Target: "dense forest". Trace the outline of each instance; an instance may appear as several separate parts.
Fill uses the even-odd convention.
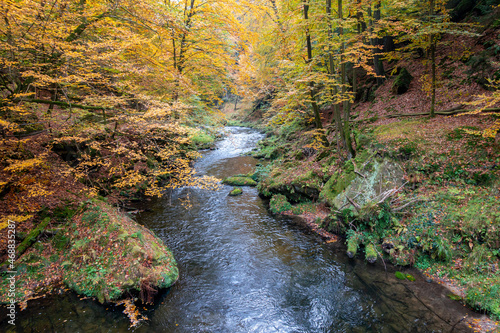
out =
[[[273,214],[299,215],[328,242],[345,242],[347,255],[399,266],[413,266],[452,288],[454,297],[475,310],[487,313],[493,320],[500,320],[500,146],[500,4],[498,0],[336,0],[175,1],[83,0],[0,0],[0,255],[1,267],[0,302],[10,303],[10,272],[16,267],[16,300],[22,309],[29,300],[60,287],[100,301],[125,304],[133,324],[141,317],[128,294],[136,295],[144,302],[153,302],[157,290],[175,284],[179,274],[172,253],[157,236],[125,215],[147,197],[169,196],[175,189],[190,186],[216,191],[222,186],[218,178],[196,175],[193,164],[202,149],[210,149],[224,134],[224,125],[255,127],[267,134],[252,155],[262,160],[254,172],[223,181],[234,186],[254,184]],[[414,279],[401,273],[400,279]],[[194,203],[185,201],[186,210]]]

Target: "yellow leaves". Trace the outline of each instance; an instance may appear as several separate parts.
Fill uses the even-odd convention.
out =
[[[17,130],[20,127],[16,124],[2,119],[0,119],[0,129],[6,130],[9,131]]]
[[[475,109],[470,112],[458,114],[457,116],[476,114],[476,115],[481,113],[490,107],[500,104],[500,79],[496,80],[489,79],[489,87],[494,91],[488,95],[484,94],[475,96],[476,100],[466,103],[467,104],[476,107]],[[467,133],[475,135],[481,135],[485,138],[495,138],[497,134],[500,130],[500,119],[496,119],[494,123],[483,131],[475,131],[465,130]],[[488,115],[485,112],[484,115]]]
[[[189,151],[186,153],[186,157],[189,159],[190,159],[194,160],[202,157],[202,155],[197,151]]]
[[[10,215],[1,217],[0,220],[0,231],[9,225],[9,220],[15,222],[16,226],[18,226],[24,222],[27,221],[33,217],[33,215],[20,215],[14,214],[16,215]]]
[[[137,185],[143,182],[147,179],[145,176],[134,170],[131,170],[126,173],[121,179],[114,184],[115,187],[119,189],[129,188]]]
[[[39,183],[34,183],[28,187],[28,190],[27,197],[43,197],[51,195],[53,192],[54,191],[49,191],[44,188],[46,187]]]
[[[493,125],[483,131],[483,137],[488,138],[495,138],[497,134],[500,130],[500,121],[498,118]]]
[[[169,159],[177,154],[178,154],[179,151],[174,147],[166,149],[161,149],[160,151],[156,153],[156,156],[162,160],[165,161],[169,160]]]
[[[153,107],[148,110],[148,111],[144,113],[143,118],[148,119],[163,119],[167,117],[171,116],[172,112],[170,109],[158,107]]]
[[[61,143],[65,144],[66,143],[71,143],[73,142],[78,143],[82,143],[88,140],[87,139],[87,138],[80,136],[63,136],[59,138],[54,138],[52,142],[53,142],[53,144]]]
[[[33,158],[31,159],[23,160],[19,160],[14,162],[10,165],[4,169],[4,170],[12,172],[22,172],[31,170],[43,164],[43,159],[41,158]]]

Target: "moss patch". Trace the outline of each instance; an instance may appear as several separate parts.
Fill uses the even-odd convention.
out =
[[[223,180],[223,184],[234,186],[256,186],[257,182],[251,178],[249,177],[236,176],[234,177],[229,177]]]
[[[242,194],[243,192],[241,188],[234,188],[229,194],[229,196],[237,196]]]
[[[392,92],[399,95],[405,93],[409,89],[412,79],[413,81],[413,76],[410,74],[406,68],[402,68],[399,72],[394,81],[392,87]]]
[[[270,208],[271,212],[276,213],[282,213],[284,212],[292,209],[292,206],[288,201],[285,195],[277,194],[275,196],[274,194],[270,201]]]

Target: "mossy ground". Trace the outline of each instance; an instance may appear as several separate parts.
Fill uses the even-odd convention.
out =
[[[217,132],[218,128],[205,127],[201,128],[193,129],[190,138],[191,143],[198,149],[208,149],[214,147],[215,142],[219,137],[219,133]]]
[[[159,288],[168,288],[178,279],[178,271],[172,253],[153,233],[117,211],[103,202],[91,201],[80,207],[79,211],[53,238],[42,238],[15,262],[17,273],[16,280],[17,300],[22,303],[40,293],[45,293],[58,286],[64,286],[81,295],[95,298],[101,303],[115,301],[124,295],[136,295],[142,298],[144,302],[151,302],[154,295]],[[0,302],[7,303],[7,282],[4,278],[0,285]]]

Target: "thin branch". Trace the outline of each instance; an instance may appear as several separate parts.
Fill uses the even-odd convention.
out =
[[[32,103],[47,104],[51,104],[73,108],[71,107],[78,108],[88,110],[103,110],[110,109],[105,107],[95,106],[83,105],[66,103],[66,102],[48,100],[38,99],[28,99],[26,100],[13,100],[16,102],[27,102]]]
[[[399,211],[413,203],[420,201],[425,201],[424,199],[416,198],[418,199],[411,200],[405,204],[403,205],[392,209],[392,211]]]
[[[353,205],[358,212],[359,212],[361,208],[360,207],[359,205],[346,195],[347,200]]]

